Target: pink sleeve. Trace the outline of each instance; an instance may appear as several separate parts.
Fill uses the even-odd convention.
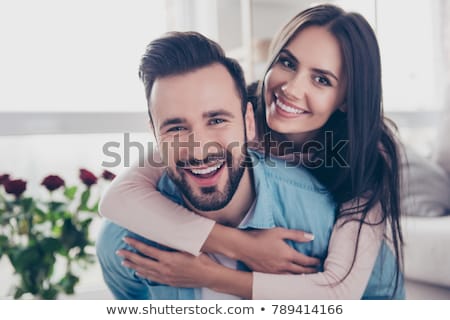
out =
[[[144,167],[140,167],[136,164],[117,176],[106,191],[101,200],[99,210],[101,215],[126,228],[144,237],[169,247],[196,255],[200,255],[200,250],[212,229],[216,221],[202,217],[171,201],[157,191],[156,186],[163,172],[162,168],[151,167],[146,160]]]
[[[376,226],[363,225],[361,231],[356,259],[349,275],[342,281],[350,267],[353,260],[356,238],[360,222],[350,221],[344,225],[339,219],[334,227],[329,244],[328,255],[324,263],[324,272],[312,274],[290,275],[268,274],[253,272],[253,299],[333,299],[337,300],[346,299],[361,299],[373,269],[383,239],[385,224],[380,224]],[[380,221],[380,210],[377,206],[368,213],[366,220],[372,222]]]

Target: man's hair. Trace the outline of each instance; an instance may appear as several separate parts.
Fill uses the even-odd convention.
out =
[[[238,94],[242,101],[242,105],[243,113],[245,113],[247,101],[247,94],[245,80],[243,72],[238,62],[233,59],[226,57],[225,53],[219,44],[196,32],[170,32],[151,42],[146,48],[145,54],[143,55],[139,69],[139,77],[143,81],[149,109],[148,110],[150,120],[153,124],[149,105],[150,97],[155,80],[169,76],[180,75],[195,71],[204,67],[217,63],[224,66],[232,77]]]

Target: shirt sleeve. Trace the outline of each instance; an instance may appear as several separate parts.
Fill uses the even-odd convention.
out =
[[[151,165],[148,161],[144,161],[144,167],[136,163],[117,176],[104,193],[100,202],[99,211],[101,215],[135,233],[166,246],[198,256],[202,247],[214,225],[215,221],[202,217],[164,197],[157,189],[157,184],[163,173],[163,169]],[[160,163],[158,154],[153,152],[155,163]]]
[[[333,229],[329,244],[328,255],[324,263],[324,271],[313,274],[285,275],[275,274],[253,273],[253,299],[332,299],[336,300],[347,299],[361,299],[370,277],[384,237],[385,223],[374,225],[363,224],[361,230],[355,261],[350,273],[346,275],[352,264],[360,221],[352,221],[348,218],[342,218],[337,220]],[[365,221],[371,223],[378,223],[381,218],[380,206],[378,205],[368,212]]]

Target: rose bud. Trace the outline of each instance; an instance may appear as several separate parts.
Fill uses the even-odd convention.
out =
[[[0,185],[2,185],[9,181],[10,175],[8,174],[2,174],[4,175],[0,175]]]
[[[88,170],[84,169],[80,169],[80,174],[79,176],[82,182],[88,187],[89,187],[92,185],[97,183],[97,178],[93,173]]]
[[[8,194],[12,194],[17,198],[19,198],[26,189],[26,181],[19,179],[15,180],[10,180],[4,183],[5,190]]]
[[[45,177],[41,184],[42,185],[44,186],[51,192],[65,185],[65,183],[63,179],[56,175],[50,175],[46,177]]]
[[[104,170],[102,174],[102,177],[106,180],[112,181],[116,176],[115,174],[107,170]]]

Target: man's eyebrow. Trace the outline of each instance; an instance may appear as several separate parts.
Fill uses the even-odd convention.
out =
[[[324,70],[319,68],[313,68],[312,70],[315,72],[319,73],[333,77],[336,81],[339,81],[338,77],[332,72],[328,70]],[[287,49],[283,49],[279,52],[288,55],[289,57],[297,63],[299,63],[298,59]]]
[[[186,119],[182,118],[170,118],[165,120],[161,123],[161,124],[159,128],[161,129],[167,126],[179,124],[187,122],[186,121]]]
[[[212,118],[220,116],[226,116],[224,117],[234,118],[234,115],[228,111],[224,109],[217,109],[219,110],[214,110],[206,112],[205,111],[202,115],[203,118]]]

